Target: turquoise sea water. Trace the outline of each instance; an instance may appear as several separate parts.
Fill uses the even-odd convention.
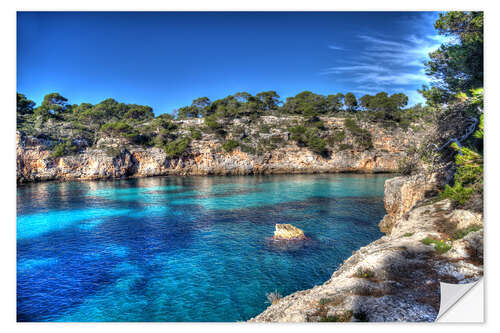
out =
[[[385,211],[383,205],[383,186],[387,175],[286,175],[230,177],[162,177],[126,180],[86,182],[43,183],[18,187],[17,199],[17,321],[242,321],[255,316],[268,306],[266,293],[276,290],[285,295],[323,283],[352,252],[381,236],[377,226]],[[305,242],[286,244],[270,240],[276,223],[290,223],[304,230],[309,239]]]

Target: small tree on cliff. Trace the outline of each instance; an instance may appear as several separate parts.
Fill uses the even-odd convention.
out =
[[[357,100],[354,94],[350,92],[346,94],[344,98],[344,103],[348,111],[352,112],[357,110],[358,104]]]
[[[20,115],[28,114],[32,114],[34,109],[35,103],[34,101],[27,99],[25,95],[20,93],[17,93],[17,114]]]

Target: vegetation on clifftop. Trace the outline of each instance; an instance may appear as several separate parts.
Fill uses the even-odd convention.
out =
[[[52,155],[57,157],[72,153],[71,149],[61,148],[65,141],[84,140],[90,148],[103,138],[116,138],[126,142],[121,146],[132,145],[162,148],[169,156],[178,157],[188,150],[192,141],[203,140],[205,136],[220,142],[223,150],[230,151],[237,148],[251,154],[262,154],[285,144],[287,139],[272,132],[273,128],[263,120],[263,116],[273,116],[284,121],[281,133],[288,131],[290,139],[300,146],[305,147],[319,155],[328,156],[331,151],[372,149],[371,133],[359,124],[378,124],[384,127],[397,127],[408,128],[408,124],[427,117],[428,109],[419,105],[406,109],[408,98],[403,94],[388,95],[384,92],[372,96],[366,95],[357,100],[355,95],[338,93],[326,96],[306,91],[282,101],[276,92],[268,91],[252,95],[243,91],[213,102],[205,97],[195,99],[190,105],[175,110],[174,115],[162,114],[155,117],[151,107],[142,105],[121,103],[111,98],[94,105],[88,103],[70,104],[67,98],[57,93],[47,94],[40,106],[35,107],[35,103],[22,94],[17,93],[17,128],[29,135],[51,139],[56,142],[57,151]],[[329,131],[321,119],[323,117],[335,117],[343,119],[347,128]],[[250,136],[248,132],[249,124],[259,131]],[[186,130],[182,123],[190,124]]]

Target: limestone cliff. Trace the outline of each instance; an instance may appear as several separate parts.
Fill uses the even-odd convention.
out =
[[[269,307],[262,313],[249,321],[258,322],[355,321],[434,321],[439,311],[440,297],[440,282],[457,283],[465,283],[477,280],[483,273],[483,247],[482,214],[454,208],[449,200],[426,199],[426,192],[431,191],[438,183],[435,175],[428,177],[418,175],[411,177],[398,177],[385,181],[385,205],[388,213],[381,223],[381,228],[386,232],[385,236],[353,253],[332,276],[330,280],[319,286],[289,295]],[[433,239],[432,243],[421,242],[425,239]]]
[[[203,132],[201,137],[191,141],[188,150],[180,156],[171,159],[161,148],[131,145],[118,138],[102,137],[94,145],[84,141],[73,140],[79,146],[76,154],[59,157],[52,157],[52,151],[55,141],[26,135],[22,132],[17,132],[17,181],[24,182],[46,180],[98,179],[168,175],[234,175],[280,173],[374,172],[397,172],[399,162],[407,156],[407,151],[424,140],[427,134],[423,131],[410,128],[404,130],[399,128],[385,129],[379,125],[366,122],[361,125],[371,134],[372,147],[364,148],[356,145],[355,137],[345,130],[342,118],[326,117],[322,118],[325,128],[322,134],[326,140],[341,131],[344,136],[329,145],[328,154],[321,155],[299,145],[290,138],[287,126],[297,120],[292,117],[262,117],[259,124],[245,123],[245,120],[237,119],[227,126],[228,133],[225,139],[235,139],[257,146],[267,142],[264,153],[245,151],[240,147],[228,153],[222,149],[223,140],[213,134]],[[203,124],[200,120],[178,121],[181,132],[188,132],[188,128],[201,128]],[[262,132],[261,127],[266,125],[267,133]]]

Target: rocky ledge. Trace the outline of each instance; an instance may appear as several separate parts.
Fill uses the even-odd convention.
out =
[[[380,227],[386,232],[386,236],[358,250],[342,264],[327,282],[308,290],[296,292],[281,299],[250,321],[257,322],[357,321],[434,321],[439,313],[440,297],[440,282],[455,283],[467,283],[477,280],[483,273],[483,221],[482,214],[466,210],[457,209],[447,200],[426,199],[426,192],[433,190],[437,183],[434,177],[412,176],[414,177],[398,177],[387,180],[385,186],[385,204],[388,212]]]

